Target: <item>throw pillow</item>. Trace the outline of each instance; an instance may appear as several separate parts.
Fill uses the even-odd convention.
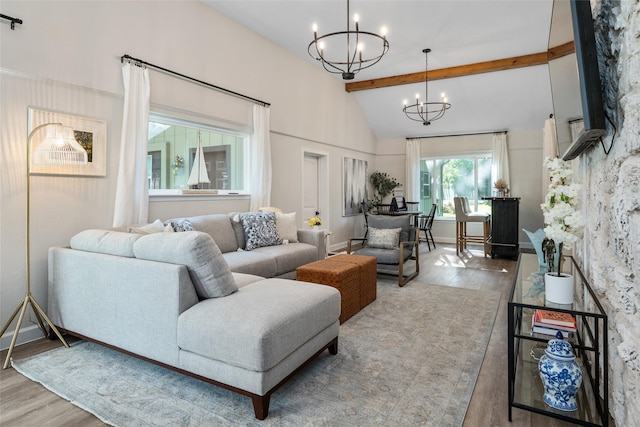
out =
[[[245,249],[249,251],[261,247],[279,245],[283,243],[278,233],[274,212],[260,212],[258,213],[244,213],[240,214],[240,220],[244,228],[246,244]]]
[[[237,285],[228,265],[220,250],[211,237],[206,233],[195,231],[189,231],[178,233],[158,233],[141,236],[132,247],[136,258],[184,265],[187,267],[198,296],[203,299],[226,296],[238,290]]]
[[[282,213],[282,211],[280,208],[274,207],[260,207],[258,210],[258,211],[263,212],[269,212],[269,211],[278,213]]]
[[[294,243],[298,242],[297,235],[296,212],[290,213],[276,213],[276,224],[277,228],[280,238],[289,242],[290,243]]]
[[[380,229],[369,227],[368,239],[366,245],[369,247],[377,248],[390,249],[398,248],[399,246],[401,228],[385,229]]]
[[[165,231],[165,226],[159,218],[157,220],[150,224],[139,227],[128,227],[128,233],[142,234],[143,235]]]
[[[378,215],[373,215],[367,214],[367,218],[368,226],[371,227],[381,229],[386,229],[401,228],[400,237],[400,241],[412,241],[415,237],[415,227],[411,227],[411,215],[400,215],[396,216]]]
[[[196,231],[190,220],[186,218],[180,218],[176,219],[172,219],[165,222],[164,225],[169,225],[172,229],[172,231],[177,232],[192,231]]]

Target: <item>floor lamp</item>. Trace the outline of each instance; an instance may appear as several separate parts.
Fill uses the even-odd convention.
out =
[[[1,338],[19,312],[18,319],[3,367],[3,369],[7,369],[14,348],[27,307],[31,305],[39,326],[44,335],[47,336],[43,319],[67,348],[69,345],[32,295],[30,285],[30,180],[32,156],[33,151],[33,164],[65,165],[87,164],[87,153],[74,138],[73,128],[63,126],[59,123],[47,123],[35,127],[28,136],[27,143],[26,210],[26,293],[24,299],[17,307],[0,332]],[[46,130],[44,139],[32,150],[32,138],[42,127]]]

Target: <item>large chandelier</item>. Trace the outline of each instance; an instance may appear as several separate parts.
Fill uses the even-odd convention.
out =
[[[313,24],[314,39],[308,46],[309,55],[322,63],[324,69],[330,73],[341,74],[344,80],[352,80],[357,73],[376,64],[389,49],[389,44],[386,38],[386,27],[381,30],[382,35],[359,30],[359,16],[354,14],[355,30],[351,30],[349,20],[350,11],[349,6],[349,1],[347,0],[347,30],[345,31],[331,33],[317,37],[317,24]],[[373,49],[375,45],[379,45],[378,55],[370,57],[363,56],[365,44]],[[346,52],[340,53],[337,47],[342,43],[346,43]]]
[[[428,102],[428,79],[427,75],[428,63],[428,53],[432,50],[427,48],[422,51],[425,55],[425,101],[420,103],[420,93],[416,94],[416,99],[414,104],[408,105],[407,100],[404,100],[404,104],[403,111],[409,119],[416,121],[421,121],[426,126],[430,125],[432,121],[439,120],[452,105],[446,101],[448,100],[442,92],[440,102]]]

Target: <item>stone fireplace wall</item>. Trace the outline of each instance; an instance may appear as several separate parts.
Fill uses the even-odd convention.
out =
[[[583,270],[601,299],[609,320],[609,396],[610,412],[617,426],[640,426],[640,30],[640,2],[636,0],[591,0],[593,12],[596,23],[596,34],[606,113],[615,126],[609,126],[603,149],[600,143],[579,159],[579,177],[585,189],[583,203],[586,216],[585,238],[581,245],[576,246],[577,259],[581,259]]]

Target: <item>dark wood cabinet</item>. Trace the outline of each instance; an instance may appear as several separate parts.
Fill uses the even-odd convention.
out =
[[[502,256],[517,259],[519,251],[519,244],[518,240],[519,232],[519,197],[489,197],[484,200],[490,200],[492,205],[491,232],[491,257]]]

